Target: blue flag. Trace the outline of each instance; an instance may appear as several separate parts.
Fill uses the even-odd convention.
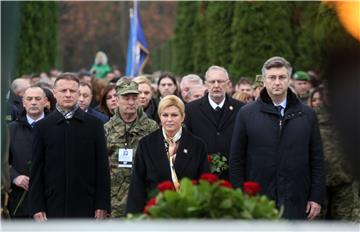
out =
[[[143,73],[142,72],[144,67],[148,61],[150,52],[149,53],[147,42],[143,32],[140,14],[137,1],[134,1],[134,9],[130,9],[130,34],[128,42],[127,62],[126,71],[126,76],[133,77]]]

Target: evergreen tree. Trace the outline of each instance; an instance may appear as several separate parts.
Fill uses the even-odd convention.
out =
[[[199,2],[199,6],[198,12],[196,16],[194,25],[193,30],[194,30],[193,35],[194,33],[193,42],[193,51],[194,73],[204,74],[206,70],[209,66],[207,55],[206,32],[206,19],[205,15],[208,3],[209,2]]]
[[[55,67],[57,46],[57,7],[56,2],[23,2],[21,9],[22,18],[21,19],[21,23],[20,36],[18,46],[17,64],[16,71],[17,75],[34,73],[35,72],[49,71],[51,68]]]
[[[206,13],[206,32],[207,50],[209,65],[219,65],[224,67],[228,69],[232,59],[231,45],[233,37],[232,31],[230,29],[232,22],[233,18],[234,2],[209,2],[208,7]]]
[[[296,43],[293,43],[297,46],[294,49],[295,56],[293,66],[295,70],[302,70],[306,71],[309,70],[318,69],[321,57],[319,56],[320,48],[321,44],[317,43],[320,41],[315,41],[314,32],[316,24],[316,18],[319,8],[320,2],[296,2],[295,4],[294,13],[298,16],[299,22],[298,20],[299,25],[296,25],[295,31]]]
[[[173,40],[169,39],[163,46],[154,50],[151,54],[151,64],[144,70],[148,73],[155,71],[162,70],[173,70],[173,62],[174,60],[172,56],[172,52]]]
[[[265,60],[273,56],[282,56],[292,63],[294,56],[291,44],[294,42],[293,33],[291,27],[291,17],[292,15],[291,8],[288,2],[236,2],[233,23],[231,28],[234,35],[234,39],[232,45],[232,51],[233,57],[230,69],[236,80],[243,76],[248,76],[253,78],[256,74],[260,74],[262,66]]]
[[[197,11],[198,7],[198,2],[177,2],[177,12],[175,29],[174,48],[174,54],[175,72],[182,75],[188,73],[192,73],[194,69],[193,60],[192,50],[193,46],[193,37],[194,37],[192,28],[194,24]]]

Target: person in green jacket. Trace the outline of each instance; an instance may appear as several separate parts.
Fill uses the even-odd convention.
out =
[[[96,78],[105,78],[108,73],[111,72],[111,69],[109,65],[108,64],[108,59],[105,53],[101,51],[98,51],[95,57],[95,61],[93,65],[90,70],[90,72],[94,74]]]

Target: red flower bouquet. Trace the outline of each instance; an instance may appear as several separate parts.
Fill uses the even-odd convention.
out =
[[[276,209],[274,201],[269,200],[266,196],[262,196],[258,194],[260,188],[259,184],[252,182],[248,182],[244,183],[244,192],[240,189],[234,189],[230,182],[223,180],[219,180],[217,176],[209,173],[203,173],[198,181],[184,178],[180,181],[180,191],[174,191],[171,181],[166,181],[161,183],[156,187],[159,191],[156,197],[149,200],[144,209],[144,214],[140,215],[128,215],[128,218],[137,218],[141,219],[148,218],[190,218],[237,219],[277,219],[281,218],[281,210]]]

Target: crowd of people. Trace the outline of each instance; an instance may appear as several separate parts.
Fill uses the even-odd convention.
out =
[[[37,221],[45,221],[51,218],[95,218],[99,219],[124,217],[129,213],[142,213],[150,193],[161,181],[170,180],[178,191],[180,178],[187,177],[197,179],[202,173],[211,172],[207,154],[220,154],[230,167],[218,176],[222,179],[229,180],[233,186],[241,188],[245,181],[255,181],[261,184],[261,192],[276,202],[276,207],[284,209],[283,217],[287,219],[326,219],[360,221],[359,183],[352,176],[328,109],[326,85],[314,71],[295,71],[287,60],[281,57],[270,57],[259,70],[260,74],[254,74],[255,78],[243,77],[234,85],[225,67],[210,66],[204,75],[190,74],[180,77],[167,73],[140,76],[133,78],[122,76],[119,71],[110,69],[105,53],[99,52],[91,69],[73,73],[55,71],[17,78],[12,82],[7,101],[10,114],[6,116],[9,130],[9,160],[11,184],[8,206],[11,218],[33,218]]]

